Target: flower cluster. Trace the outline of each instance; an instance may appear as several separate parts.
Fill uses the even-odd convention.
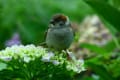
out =
[[[11,47],[7,47],[5,50],[1,50],[0,53],[0,59],[5,60],[3,61],[8,61],[12,59],[12,58],[16,59],[21,58],[26,62],[30,62],[28,61],[33,60],[37,57],[39,57],[46,53],[44,48],[40,47],[36,47],[33,45],[29,45],[25,46],[21,45],[17,46],[19,45],[15,45]]]
[[[27,45],[25,46],[21,45],[17,46],[19,45],[15,45],[11,47],[7,47],[5,50],[1,50],[0,53],[0,59],[4,61],[11,61],[13,59],[19,59],[25,62],[26,63],[30,63],[28,62],[33,61],[37,58],[40,58],[40,62],[41,61],[45,63],[48,62],[46,63],[51,63],[55,65],[57,67],[59,65],[61,65],[66,64],[66,68],[69,72],[69,70],[79,73],[80,73],[80,72],[85,70],[83,64],[84,66],[84,61],[82,60],[78,60],[70,61],[65,57],[63,57],[63,53],[56,54],[56,51],[55,53],[48,51],[47,50],[47,49],[40,46],[31,45]]]

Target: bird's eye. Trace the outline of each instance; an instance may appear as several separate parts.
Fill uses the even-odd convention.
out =
[[[51,22],[49,23],[54,25],[56,23],[53,21],[49,21]]]

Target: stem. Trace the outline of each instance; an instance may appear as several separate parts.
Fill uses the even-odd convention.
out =
[[[116,37],[114,36],[113,35],[113,39],[115,43],[117,48],[120,49],[120,45]]]

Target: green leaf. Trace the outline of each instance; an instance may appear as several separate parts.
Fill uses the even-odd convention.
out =
[[[88,4],[99,14],[107,21],[112,25],[118,30],[120,30],[120,21],[119,23],[120,19],[120,11],[119,11],[115,8],[108,4],[100,0],[86,0],[85,2]]]
[[[108,53],[106,50],[101,47],[100,47],[96,45],[86,43],[82,43],[81,45],[80,43],[80,47],[89,49],[90,50],[96,53],[100,54],[104,54]]]
[[[115,80],[113,77],[107,70],[103,65],[100,65],[92,63],[86,63],[94,72],[95,73],[99,76],[100,76],[100,80],[102,79],[103,80]]]
[[[117,8],[120,9],[120,0],[109,0],[112,1],[113,5]]]
[[[7,65],[7,64],[1,62],[0,65],[0,71],[4,69],[6,69]]]
[[[110,41],[105,45],[102,47],[105,49],[109,52],[115,51],[114,50],[116,47],[116,45],[114,41]]]

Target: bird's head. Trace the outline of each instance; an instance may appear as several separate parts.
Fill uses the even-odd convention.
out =
[[[55,15],[54,15],[50,21],[50,25],[53,27],[59,27],[68,26],[70,23],[69,18],[66,16],[62,14],[57,14]]]

